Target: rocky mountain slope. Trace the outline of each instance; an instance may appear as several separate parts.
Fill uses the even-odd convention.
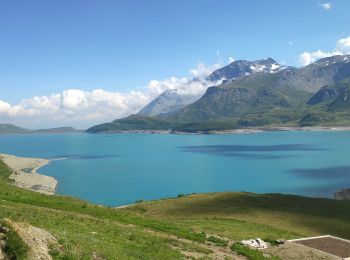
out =
[[[308,104],[312,106],[321,105],[324,110],[331,111],[339,111],[346,110],[350,109],[350,100],[349,102],[350,94],[350,80],[341,82],[330,85],[327,85],[321,88],[316,94],[312,96],[308,102]]]
[[[350,76],[350,67],[349,56],[333,56],[335,57],[325,58],[300,69],[290,68],[271,74],[255,74],[241,77],[233,81],[214,87],[209,87],[203,97],[194,103],[169,116],[170,119],[178,121],[192,121],[215,120],[235,117],[239,117],[251,114],[263,114],[275,110],[290,110],[297,109],[301,106],[306,106],[307,100],[324,85],[340,82]]]
[[[137,113],[140,115],[147,116],[153,116],[168,113],[174,112],[192,103],[201,97],[200,96],[194,95],[183,95],[179,94],[178,90],[174,89],[170,90],[166,90],[148,104],[141,110]]]

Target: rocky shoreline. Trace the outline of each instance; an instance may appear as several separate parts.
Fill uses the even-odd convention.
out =
[[[263,127],[243,128],[239,129],[221,130],[214,130],[198,132],[194,132],[191,134],[234,134],[255,133],[263,132],[280,131],[350,131],[350,127],[323,127],[319,126],[321,127]],[[188,132],[184,132],[178,131],[180,132],[170,132],[173,134],[185,134]]]
[[[191,131],[184,131],[162,130],[125,130],[113,131],[101,132],[101,134],[218,134],[247,134],[263,132],[278,131],[350,131],[350,127],[316,126],[318,127],[292,127],[294,126],[286,127],[281,127],[275,126],[277,127],[261,127],[243,128],[237,129],[219,130],[197,131],[189,132]]]
[[[48,176],[43,175],[38,173],[37,170],[50,162],[50,161],[46,159],[18,157],[16,156],[5,154],[0,154],[0,159],[13,171],[9,178],[12,180],[14,185],[18,187],[48,195],[54,195],[58,181],[55,178]]]

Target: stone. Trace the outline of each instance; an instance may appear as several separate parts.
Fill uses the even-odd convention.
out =
[[[350,200],[350,188],[348,189],[343,189],[339,191],[338,191],[333,194],[335,199],[338,200]]]
[[[25,223],[20,223],[14,222],[9,219],[4,219],[4,222],[14,230],[17,234],[28,247],[29,248],[28,255],[28,259],[52,260],[53,259],[49,252],[52,247],[58,245],[57,239],[51,234],[45,230],[29,225]]]
[[[5,227],[0,227],[0,233],[8,233],[9,232],[9,228]]]
[[[106,258],[104,258],[97,253],[98,252],[93,252],[92,257],[93,260],[103,260]]]
[[[5,255],[1,248],[0,249],[0,260],[2,260],[6,259],[5,256]]]
[[[6,245],[6,241],[4,240],[0,240],[0,249],[4,249]]]
[[[257,239],[243,240],[240,242],[243,244],[254,248],[261,249],[265,249],[269,247],[268,243],[267,243],[261,239],[259,238],[255,238]]]

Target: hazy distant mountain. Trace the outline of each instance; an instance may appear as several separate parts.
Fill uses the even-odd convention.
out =
[[[258,60],[254,61],[240,60],[235,61],[226,66],[215,71],[207,78],[212,81],[216,81],[222,79],[230,80],[235,79],[239,77],[259,73],[276,73],[288,67],[278,64],[273,58],[268,58],[266,59]]]
[[[162,93],[148,104],[140,111],[138,113],[139,115],[150,116],[160,115],[161,114],[174,112],[192,103],[200,98],[200,96],[188,95],[182,95],[178,93],[178,90],[174,89],[172,90],[167,90]]]
[[[74,129],[76,128],[70,127],[58,127],[58,128],[40,129],[35,130],[31,130],[30,133],[35,133],[42,134],[40,133],[46,134],[63,133],[70,133],[79,132],[81,131]]]
[[[79,130],[77,130],[71,127],[61,127],[57,128],[41,129],[34,130],[26,129],[22,128],[12,124],[0,124],[0,134],[45,134],[64,133],[68,133],[79,132]]]
[[[0,124],[0,134],[21,134],[26,133],[30,130],[16,126],[12,124]]]
[[[161,120],[161,125],[170,125],[172,129],[193,131],[197,130],[226,129],[253,126],[276,125],[350,125],[350,94],[348,80],[350,76],[350,55],[339,55],[322,59],[302,68],[280,68],[270,74],[271,70],[267,73],[250,73],[244,76],[240,76],[231,81],[227,81],[218,86],[210,87],[200,99],[189,105],[175,112],[163,115],[152,121],[152,129],[156,128],[156,124]],[[129,118],[113,121],[114,127],[120,128],[123,124],[127,124],[129,129],[132,129],[132,124],[128,124]],[[138,118],[132,117],[133,125],[138,125]],[[274,64],[272,59],[267,59],[268,64]],[[145,121],[148,118],[142,118],[143,126]],[[221,72],[220,77],[225,74]],[[220,75],[216,73],[211,75]]]

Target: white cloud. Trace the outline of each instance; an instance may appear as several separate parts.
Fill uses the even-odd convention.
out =
[[[0,101],[0,113],[5,113],[11,109],[11,105],[10,104],[5,102],[1,100]]]
[[[299,63],[303,66],[309,65],[310,63],[314,62],[319,59],[336,55],[343,55],[350,54],[350,35],[349,37],[341,39],[337,41],[335,49],[332,51],[326,52],[319,49],[319,50],[311,52],[305,52],[299,55]]]
[[[170,89],[178,89],[179,93],[187,95],[202,95],[209,86],[213,85],[213,82],[209,82],[205,79],[211,72],[220,67],[219,63],[209,67],[199,62],[197,67],[190,70],[190,76],[181,78],[173,77],[163,80],[151,80],[146,87],[139,91],[131,91],[127,93],[115,92],[106,91],[102,89],[98,89],[91,91],[85,91],[77,89],[68,89],[60,93],[56,93],[46,96],[35,96],[31,98],[23,100],[16,105],[12,105],[4,101],[0,100],[0,122],[13,123],[22,126],[33,128],[43,128],[67,125],[81,128],[85,128],[95,124],[111,121],[117,118],[124,117],[137,112],[150,101],[164,91]]]
[[[90,121],[95,122],[101,122],[108,119],[112,120],[115,117],[125,116],[128,112],[132,112],[140,104],[144,104],[148,97],[144,94],[140,92],[132,92],[125,94],[114,92],[108,92],[101,89],[94,90],[90,92],[74,89],[70,89],[57,94],[53,94],[49,96],[33,97],[29,99],[23,100],[18,104],[13,106],[0,100],[0,118],[2,122],[9,122],[31,127],[50,127],[62,125],[73,125],[79,127],[83,127],[88,126]]]
[[[232,57],[229,57],[228,60],[229,63],[231,63],[235,61],[236,60]]]
[[[289,45],[293,45],[295,43],[293,41],[289,41],[288,44]]]
[[[341,55],[342,53],[338,51],[329,52],[325,52],[321,50],[316,50],[318,51],[310,52],[305,52],[299,55],[299,61],[302,66],[310,65],[309,64],[314,62],[319,59],[336,55]]]
[[[328,3],[330,2],[326,3],[320,4],[318,5],[325,10],[330,10],[332,7],[332,3]]]
[[[340,52],[344,54],[350,54],[350,36],[346,38],[344,38],[339,40],[336,45],[336,49]]]
[[[208,76],[210,74],[215,70],[216,70],[222,66],[218,63],[211,66],[207,66],[204,64],[200,62],[199,62],[196,68],[190,70],[190,73],[193,77],[198,78],[204,78]]]

